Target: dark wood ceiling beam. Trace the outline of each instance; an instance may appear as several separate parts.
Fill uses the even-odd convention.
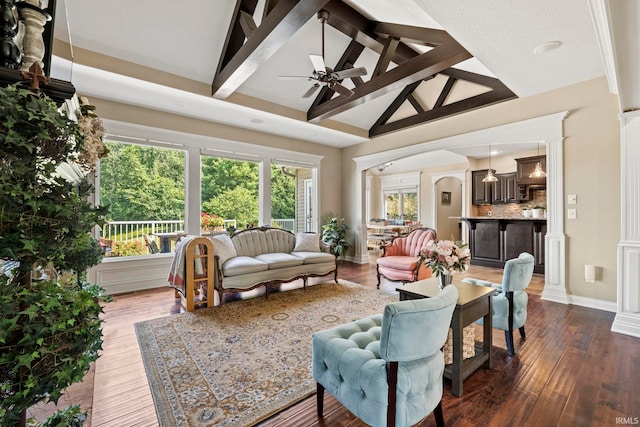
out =
[[[414,94],[411,94],[407,96],[407,101],[413,106],[417,113],[421,113],[425,111],[421,104],[418,101],[413,95]]]
[[[373,31],[378,34],[388,35],[389,36],[400,39],[406,43],[412,43],[435,47],[449,42],[453,39],[446,31],[442,30],[405,25],[383,22],[376,22],[373,27]]]
[[[261,24],[216,75],[212,83],[212,95],[217,98],[224,99],[230,95],[255,72],[312,17],[327,4],[329,0],[279,0],[272,10],[263,20]]]
[[[333,0],[323,8],[330,12],[330,16],[327,22],[331,26],[362,45],[367,48],[379,54],[383,51],[386,38],[373,31],[377,23],[369,20],[365,17],[342,1],[338,0]],[[392,57],[392,61],[397,64],[416,56],[418,53],[404,44],[400,44]]]
[[[395,52],[399,44],[399,39],[391,36],[387,38],[387,39],[382,52],[379,58],[372,76],[378,76],[386,71],[391,61],[391,58]]]
[[[240,21],[241,12],[254,15],[257,4],[257,0],[241,0],[236,2],[229,29],[228,30],[216,71],[216,76],[222,68],[224,68],[242,46],[246,38]]]
[[[415,90],[422,82],[422,80],[420,80],[408,85],[404,88],[376,121],[372,127],[373,128],[377,127],[386,123],[392,116]]]
[[[252,15],[250,15],[246,12],[240,11],[239,17],[239,21],[244,34],[247,39],[257,28],[257,26],[254,21]]]
[[[440,107],[444,104],[454,85],[456,81],[456,79],[452,77],[449,77],[439,96],[434,105],[432,109],[435,109]]]
[[[460,80],[463,80],[496,89],[506,87],[499,79],[492,77],[471,72],[464,70],[451,68],[440,73]]]
[[[373,137],[418,125],[428,121],[436,120],[452,116],[508,100],[517,96],[507,89],[505,90],[495,90],[478,95],[450,104],[445,105],[437,109],[433,109],[410,117],[381,125],[372,127],[369,132],[369,137]]]
[[[340,97],[336,98],[310,109],[307,114],[307,121],[316,122],[333,116],[368,101],[407,85],[426,78],[450,67],[471,57],[470,53],[457,43],[452,42],[429,51],[407,61],[379,76],[375,76],[370,80],[362,85],[354,88],[354,94],[350,97]]]

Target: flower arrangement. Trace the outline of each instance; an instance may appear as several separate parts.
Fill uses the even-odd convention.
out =
[[[201,228],[208,230],[212,230],[221,229],[224,224],[224,219],[214,214],[209,214],[205,212],[201,212]]]
[[[419,263],[423,262],[426,266],[430,267],[434,275],[438,276],[442,274],[451,275],[459,271],[461,272],[467,269],[470,259],[470,252],[465,244],[457,244],[450,240],[442,240],[438,241],[432,241],[424,248],[419,253]]]

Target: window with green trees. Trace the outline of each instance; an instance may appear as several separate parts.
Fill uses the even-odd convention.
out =
[[[207,156],[201,156],[201,203],[203,212],[216,215],[226,219],[236,219],[237,229],[244,229],[249,224],[258,225],[259,211],[259,179],[258,175],[259,171],[258,163]]]
[[[101,237],[113,242],[112,255],[118,256],[139,255],[156,252],[149,247],[149,239],[159,241],[157,233],[185,230],[185,207],[192,193],[187,187],[185,170],[188,149],[171,149],[148,145],[114,142],[106,142],[110,155],[100,163],[99,186],[100,204],[110,206],[109,228],[103,228]],[[200,212],[220,217],[226,221],[227,228],[234,219],[237,229],[243,229],[249,225],[259,227],[260,197],[259,180],[260,162],[200,155]],[[270,167],[270,205],[272,221],[270,225],[283,227],[292,231],[305,230],[305,220],[306,205],[297,206],[306,200],[297,193],[304,194],[304,181],[311,178],[311,169],[268,163]],[[297,178],[302,170],[301,180]],[[302,215],[297,222],[297,215]]]
[[[185,174],[184,169],[185,153],[181,151],[140,145],[106,142],[105,144],[110,154],[100,162],[100,204],[109,206],[109,221],[184,220],[185,186]]]

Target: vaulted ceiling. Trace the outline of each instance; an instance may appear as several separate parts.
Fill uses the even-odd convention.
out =
[[[503,0],[489,2],[409,0],[185,0],[178,5],[150,0],[57,0],[55,36],[59,45],[72,45],[73,54],[61,49],[54,60],[53,77],[72,80],[78,91],[90,97],[112,100],[239,127],[339,147],[375,140],[382,136],[401,135],[405,129],[513,98],[526,97],[605,75],[589,3],[606,0],[542,0],[524,3]],[[315,15],[322,9],[330,11],[326,27],[326,65],[336,70],[364,66],[368,75],[341,83],[355,92],[349,98],[324,88],[311,98],[302,98],[312,84],[305,79],[286,81],[278,77],[285,75],[309,76],[314,70],[308,55],[321,53],[321,24]],[[560,40],[560,48],[540,54],[533,53],[537,45]]]
[[[213,96],[224,100],[241,86],[248,78],[270,59],[270,53],[277,51],[308,21],[322,11],[328,18],[327,23],[350,39],[333,69],[337,71],[354,67],[365,48],[379,56],[366,81],[361,77],[351,78],[352,94],[339,94],[328,85],[324,85],[306,113],[308,122],[319,122],[366,102],[401,89],[368,131],[371,137],[479,108],[512,98],[516,95],[497,79],[468,71],[452,68],[473,56],[444,30],[389,23],[370,20],[340,0],[317,0],[302,2],[279,0],[266,1],[261,11],[257,9],[258,0],[239,0],[236,5],[212,87]],[[432,103],[419,94],[436,91],[437,97]],[[455,100],[450,99],[456,86],[464,85],[457,93],[465,92],[466,82],[466,96],[457,95]],[[402,105],[410,106],[411,114],[404,113],[399,117]],[[262,17],[259,27],[253,17],[258,14]]]

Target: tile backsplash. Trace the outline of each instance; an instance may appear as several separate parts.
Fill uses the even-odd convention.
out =
[[[546,190],[534,190],[532,193],[532,200],[522,203],[501,204],[487,205],[473,205],[471,213],[472,216],[488,216],[489,211],[491,211],[493,217],[516,218],[522,218],[522,207],[528,207],[530,208],[536,205],[546,206]]]

